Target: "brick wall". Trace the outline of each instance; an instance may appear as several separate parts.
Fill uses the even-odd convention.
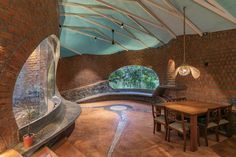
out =
[[[1,0],[0,3],[0,128],[1,132],[0,133],[2,138],[0,138],[0,152],[7,148],[3,143],[6,143],[7,147],[11,147],[15,145],[18,141],[18,134],[17,127],[14,116],[12,110],[12,96],[16,79],[23,65],[27,59],[40,42],[47,37],[52,34],[58,35],[58,23],[57,0]]]
[[[190,35],[186,37],[186,48],[187,52],[186,57],[188,63],[196,67],[201,71],[201,75],[199,79],[195,80],[190,76],[184,77],[177,76],[176,80],[176,84],[185,84],[188,88],[186,94],[189,99],[211,102],[225,102],[229,99],[236,96],[236,30],[227,30],[229,31],[216,32],[207,34],[202,37],[195,35]],[[183,37],[181,36],[174,40],[173,40],[161,48],[130,52],[123,52],[111,55],[99,56],[85,55],[62,59],[59,63],[57,78],[58,87],[61,91],[87,85],[108,78],[110,73],[121,67],[134,64],[152,67],[152,69],[156,71],[160,78],[160,84],[166,84],[169,76],[167,72],[168,66],[168,61],[171,59],[175,61],[176,67],[182,63],[183,55]]]
[[[156,71],[160,78],[160,82],[164,82],[164,68],[161,67],[164,65],[164,56],[156,49],[148,49],[144,51],[122,52],[111,55],[98,56],[94,55],[85,55],[67,58],[61,59],[59,62],[57,76],[57,82],[58,86],[61,91],[78,87],[87,85],[103,80],[108,79],[109,75],[110,74],[121,67],[129,65],[141,65],[149,67]]]

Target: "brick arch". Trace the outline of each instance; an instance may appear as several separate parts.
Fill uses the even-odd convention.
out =
[[[46,38],[52,34],[58,35],[59,30],[58,25],[57,0],[40,0],[32,2],[31,0],[23,0],[21,5],[19,5],[19,1],[4,2],[0,2],[0,9],[2,8],[6,10],[4,15],[0,14],[0,21],[3,15],[13,17],[8,20],[3,21],[7,25],[8,29],[4,30],[0,30],[0,37],[2,40],[2,44],[0,41],[0,109],[0,128],[1,132],[0,136],[0,145],[4,144],[7,146],[0,146],[0,152],[1,152],[10,147],[12,147],[18,143],[18,130],[12,108],[12,99],[15,83],[18,75],[21,69],[26,61],[30,55],[39,44]],[[29,3],[27,2],[31,1],[31,11],[27,10],[30,5],[23,5]],[[36,9],[34,13],[32,11],[32,7]],[[50,8],[54,6],[55,10]],[[20,18],[18,14],[22,15],[20,20]],[[47,13],[43,12],[47,10]],[[47,16],[51,14],[51,17]],[[33,13],[31,14],[29,12]]]

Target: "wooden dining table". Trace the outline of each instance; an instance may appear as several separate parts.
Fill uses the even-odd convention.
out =
[[[193,151],[197,151],[198,147],[197,139],[198,129],[197,131],[198,125],[197,117],[205,114],[208,110],[209,109],[219,109],[230,105],[228,104],[218,104],[202,102],[194,101],[182,101],[178,102],[166,102],[168,103],[158,104],[169,109],[184,113],[184,114],[190,118],[190,150]],[[159,126],[158,128],[160,128]]]

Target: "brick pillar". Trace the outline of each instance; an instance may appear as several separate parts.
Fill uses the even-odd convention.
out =
[[[170,59],[168,62],[167,69],[167,78],[166,83],[167,81],[166,85],[173,86],[175,86],[175,77],[176,79],[175,72],[175,64],[174,60]]]

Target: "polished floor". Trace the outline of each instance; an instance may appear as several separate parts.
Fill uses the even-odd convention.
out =
[[[207,157],[232,157],[236,151],[236,138],[227,139],[223,136],[220,136],[220,142],[216,143],[214,135],[209,135],[209,146],[206,148],[203,137],[201,140],[201,147],[195,152],[189,152],[189,139],[187,145],[187,151],[183,153],[183,140],[173,131],[171,135],[171,142],[164,141],[164,131],[154,134],[152,132],[153,128],[153,124],[150,105],[139,103],[141,102],[125,101],[105,101],[103,102],[81,104],[82,110],[81,116],[77,119],[75,129],[69,138],[62,141],[51,149],[60,157],[135,157],[198,157],[202,156]]]

